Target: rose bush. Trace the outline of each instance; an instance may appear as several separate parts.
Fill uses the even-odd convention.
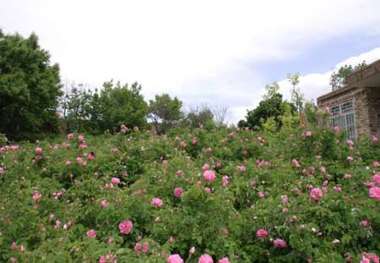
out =
[[[0,146],[0,262],[16,262],[218,262],[355,262],[375,260],[380,251],[380,143],[372,138],[365,138],[354,142],[346,140],[343,135],[332,130],[307,129],[267,134],[244,130],[221,128],[214,130],[200,128],[192,130],[173,130],[161,136],[138,130],[114,135],[93,136],[74,134],[38,142]]]

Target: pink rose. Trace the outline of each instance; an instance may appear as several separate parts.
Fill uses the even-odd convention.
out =
[[[131,220],[126,220],[122,221],[119,225],[119,230],[121,234],[128,234],[132,231],[133,227],[133,224]]]
[[[239,164],[238,169],[241,173],[246,172],[246,166],[242,165],[240,165]]]
[[[295,168],[300,168],[301,166],[298,160],[294,159],[292,161],[292,166]]]
[[[213,263],[213,260],[211,256],[207,254],[203,254],[205,255],[202,255],[199,259],[198,263]]]
[[[204,179],[208,182],[212,182],[215,181],[216,177],[215,171],[211,170],[205,170],[203,174]]]
[[[263,229],[259,229],[258,231],[257,229],[256,236],[258,238],[265,238],[269,236],[267,235],[269,235],[267,230]]]
[[[288,203],[288,196],[286,195],[281,195],[281,201],[283,205],[287,205]]]
[[[38,155],[42,155],[43,151],[44,150],[40,147],[36,147],[35,150],[35,154]]]
[[[40,192],[36,191],[35,190],[32,194],[32,198],[35,202],[39,202],[42,197],[42,194]]]
[[[335,192],[341,192],[342,190],[341,186],[334,186],[333,188]]]
[[[100,204],[101,208],[107,208],[109,204],[109,203],[106,199],[102,199],[104,200],[101,200]]]
[[[371,262],[375,263],[379,263],[379,258],[376,254],[372,253],[363,253],[362,257],[362,261],[361,259],[360,263],[373,263]]]
[[[144,253],[148,253],[149,249],[149,243],[145,242],[144,241],[142,248],[142,252]]]
[[[179,256],[181,255],[175,254],[171,255],[167,258],[167,263],[184,263],[183,259]]]
[[[87,231],[86,235],[87,233],[87,237],[92,238],[96,238],[96,231],[92,229],[88,231]]]
[[[163,206],[163,202],[160,198],[156,198],[156,197],[152,199],[151,202],[152,206],[157,207],[155,208],[159,208]]]
[[[68,135],[67,133],[67,138],[68,140],[72,140],[74,138],[74,134],[73,133],[69,133]]]
[[[113,185],[117,185],[120,184],[120,179],[116,177],[112,177],[111,182]]]
[[[319,188],[312,188],[309,195],[311,199],[315,201],[319,201],[323,196],[323,193],[321,189]]]
[[[380,185],[380,173],[375,174],[372,178],[372,181],[378,185]]]
[[[218,262],[219,263],[230,263],[230,262],[228,258],[229,257],[225,257],[221,258]]]
[[[227,176],[223,176],[222,179],[222,185],[223,187],[227,187],[229,184],[229,177]]]
[[[181,187],[176,187],[174,190],[174,196],[178,198],[180,198],[182,195],[184,191]]]
[[[264,198],[265,197],[265,193],[261,191],[259,192],[258,193],[258,197],[260,198]]]
[[[369,190],[369,197],[378,201],[380,201],[380,187],[379,187],[373,186],[375,187],[371,187]]]
[[[185,173],[181,170],[177,170],[179,171],[176,171],[176,176],[179,177],[183,176],[184,174]]]
[[[138,242],[138,243],[135,244],[134,250],[137,254],[141,253],[142,249],[142,244]]]
[[[274,247],[277,248],[286,248],[287,246],[287,245],[286,241],[285,241],[281,239],[275,239],[273,242]]]
[[[102,263],[117,263],[117,259],[116,256],[115,256],[110,253],[104,256],[100,256],[99,261],[97,262]]]
[[[95,158],[95,153],[93,152],[89,152],[87,155],[87,159],[90,160],[94,160]]]
[[[312,136],[312,132],[310,131],[305,131],[304,133],[304,137],[311,137]]]
[[[202,170],[203,172],[210,169],[210,165],[207,163],[206,163],[202,166]]]
[[[373,135],[372,138],[372,143],[376,144],[376,142],[377,144],[379,140],[377,136]]]

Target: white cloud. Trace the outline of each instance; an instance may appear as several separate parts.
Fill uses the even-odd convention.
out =
[[[139,81],[143,86],[143,92],[149,98],[158,93],[167,92],[180,96],[188,104],[195,104],[202,101],[229,106],[231,110],[230,120],[236,121],[245,115],[244,107],[252,108],[259,101],[265,82],[257,71],[260,62],[284,60],[297,56],[310,47],[334,37],[338,37],[353,32],[370,35],[378,33],[380,0],[322,0],[316,1],[294,0],[284,1],[268,0],[264,1],[242,0],[231,1],[217,0],[194,0],[190,1],[172,0],[151,1],[147,0],[70,0],[60,1],[38,0],[0,0],[0,25],[8,32],[18,31],[25,35],[35,31],[40,37],[41,45],[51,53],[53,61],[60,63],[62,78],[99,85],[104,81],[112,78],[126,82]],[[302,81],[311,85],[325,85],[324,78],[316,74]]]

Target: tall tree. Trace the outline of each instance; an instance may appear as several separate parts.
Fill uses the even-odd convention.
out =
[[[291,84],[292,85],[291,94],[291,102],[295,105],[298,112],[299,112],[303,111],[304,101],[304,96],[301,91],[298,85],[299,85],[300,80],[300,74],[298,73],[294,73],[292,74],[288,74],[288,80]]]
[[[40,133],[57,131],[58,127],[58,118],[56,112],[58,103],[58,99],[61,94],[61,89],[59,74],[59,68],[57,64],[51,65],[49,53],[41,48],[38,43],[38,38],[35,34],[31,34],[27,39],[18,34],[5,34],[0,30],[0,132],[5,133],[9,138],[13,139],[34,138]]]
[[[152,122],[155,127],[157,132],[161,133],[172,127],[183,117],[183,113],[181,111],[182,106],[182,102],[176,97],[172,98],[167,94],[160,95],[156,95],[154,100],[150,100],[149,105],[149,117],[152,121]]]
[[[366,60],[361,62],[355,66],[351,65],[345,65],[341,66],[338,70],[333,72],[330,78],[330,85],[333,91],[334,90],[341,88],[345,86],[347,77],[354,72],[362,69],[367,66]]]

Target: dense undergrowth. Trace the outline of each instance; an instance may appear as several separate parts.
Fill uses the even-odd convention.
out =
[[[376,138],[362,140],[358,142],[346,141],[343,135],[329,130],[297,130],[272,134],[262,134],[247,130],[222,129],[173,130],[165,136],[158,136],[141,130],[125,134],[95,136],[71,134],[66,137],[0,148],[0,261],[21,262],[190,262],[223,262],[371,262],[378,262],[375,255],[380,253],[380,184],[380,144]]]

